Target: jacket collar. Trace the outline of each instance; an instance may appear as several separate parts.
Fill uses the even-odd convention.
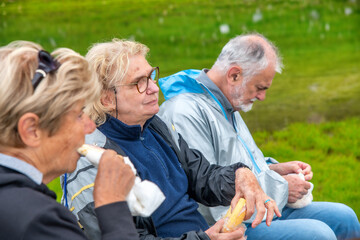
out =
[[[42,181],[43,175],[38,169],[24,161],[20,160],[17,158],[8,155],[2,154],[0,152],[0,165],[11,169],[21,173],[25,175],[35,182],[36,184],[40,185]]]
[[[230,102],[229,101],[222,92],[216,85],[207,75],[206,73],[210,70],[208,69],[203,69],[199,75],[196,80],[200,82],[205,85],[208,89],[213,94],[223,107],[225,109],[227,116],[231,123],[232,121],[232,114],[234,111],[234,110]]]
[[[118,139],[135,140],[139,139],[147,128],[150,123],[154,117],[154,116],[147,120],[144,125],[142,130],[140,125],[128,125],[117,119],[107,114],[107,118],[106,122],[102,125],[98,127],[98,129],[111,139]]]

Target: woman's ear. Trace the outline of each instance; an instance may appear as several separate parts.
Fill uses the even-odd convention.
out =
[[[19,134],[21,139],[25,145],[32,147],[37,147],[41,144],[41,140],[43,132],[39,127],[39,118],[36,114],[32,113],[25,113],[25,114],[21,116],[19,120],[17,125]]]
[[[105,90],[102,92],[100,102],[101,100],[102,105],[110,111],[115,111],[116,106],[115,99],[115,90],[113,89],[108,89],[110,90]]]
[[[233,66],[227,71],[227,75],[226,75],[228,83],[232,85],[235,83],[233,82],[242,82],[242,69],[238,66]]]

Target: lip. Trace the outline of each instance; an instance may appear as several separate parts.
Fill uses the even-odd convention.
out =
[[[158,99],[157,99],[150,101],[144,104],[148,105],[151,105],[158,104]]]

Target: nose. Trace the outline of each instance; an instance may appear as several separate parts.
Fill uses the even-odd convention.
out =
[[[149,94],[150,94],[159,92],[159,88],[155,82],[150,80],[148,84],[148,87],[146,91],[148,95]]]
[[[96,128],[96,124],[92,121],[88,115],[84,114],[83,123],[84,121],[84,130],[85,134],[89,134],[93,132]]]
[[[256,98],[260,101],[261,101],[265,100],[266,96],[266,91],[264,90],[262,91],[261,91],[257,94]]]

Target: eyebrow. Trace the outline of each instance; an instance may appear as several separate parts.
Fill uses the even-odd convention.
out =
[[[144,75],[134,78],[134,81],[130,82],[132,83],[136,83],[142,79],[142,78],[147,77],[145,78],[149,77],[149,74],[152,72],[153,68],[151,68],[148,74],[148,75]]]
[[[149,77],[147,75],[143,75],[143,76],[136,77],[134,80],[133,82],[132,80],[132,83],[136,83],[141,80],[141,79],[145,77],[145,78]]]

